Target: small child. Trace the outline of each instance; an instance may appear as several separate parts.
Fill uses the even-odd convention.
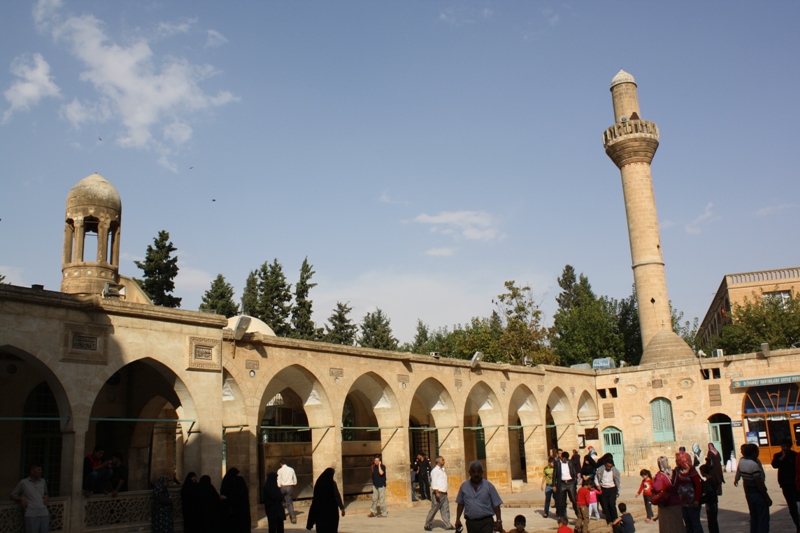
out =
[[[581,488],[577,492],[576,502],[577,510],[577,517],[575,527],[575,533],[581,533],[588,532],[589,528],[589,506],[590,488],[593,484],[592,480],[587,480]]]
[[[598,506],[598,495],[602,493],[601,489],[596,486],[593,481],[589,486],[589,515],[590,519],[600,520],[600,514]]]
[[[514,519],[514,529],[506,531],[505,533],[527,533],[525,529],[526,525],[526,520],[525,516],[521,515],[517,515]]]
[[[624,503],[619,503],[618,508],[620,512],[620,516],[616,520],[612,522],[613,533],[635,533],[635,529],[634,520],[631,514],[627,512],[627,505]]]
[[[718,483],[714,478],[710,476],[710,468],[708,464],[704,464],[699,467],[700,474],[705,478],[702,483],[702,493],[700,503],[706,505],[706,510],[709,533],[719,533],[718,514]]]
[[[565,517],[560,517],[558,520],[559,527],[557,531],[557,533],[573,533],[573,528],[572,530],[569,526],[569,520]]]
[[[652,491],[653,487],[653,481],[651,472],[645,468],[640,471],[640,475],[642,478],[642,482],[636,495],[637,498],[641,494],[643,494],[644,503],[646,511],[647,517],[645,521],[648,523],[652,521],[654,517],[652,509],[652,499],[653,495]]]

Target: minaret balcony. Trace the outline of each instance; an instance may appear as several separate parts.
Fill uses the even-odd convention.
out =
[[[659,144],[659,135],[658,128],[655,123],[643,120],[629,120],[624,122],[618,122],[606,130],[603,135],[603,143],[607,154],[619,168],[628,164],[638,162],[650,163]]]

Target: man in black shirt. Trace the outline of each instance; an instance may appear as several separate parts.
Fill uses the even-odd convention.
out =
[[[422,454],[418,454],[417,459],[414,464],[422,500],[430,500],[430,483],[429,479],[430,469],[430,461]]]
[[[113,497],[116,497],[119,492],[128,492],[128,467],[123,462],[123,456],[121,452],[115,452],[112,457],[111,462],[111,467],[112,471],[111,478],[111,493]]]
[[[386,489],[386,469],[382,462],[380,455],[376,455],[371,466],[373,489],[373,498],[372,505],[368,517],[388,517],[388,512],[386,505],[386,499],[385,495]]]
[[[781,452],[775,454],[771,464],[773,468],[778,469],[778,481],[786,501],[789,511],[798,533],[800,533],[800,521],[798,513],[798,491],[795,483],[797,454],[792,448],[792,441],[791,437],[784,437],[781,441]]]

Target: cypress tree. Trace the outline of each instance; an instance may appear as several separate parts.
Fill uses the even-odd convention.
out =
[[[393,335],[390,325],[390,321],[379,308],[375,312],[366,314],[361,325],[361,334],[359,338],[359,345],[363,347],[385,350],[395,350],[398,345],[398,341]]]
[[[239,306],[233,300],[234,291],[232,286],[226,282],[223,274],[218,274],[216,278],[212,281],[211,286],[206,292],[199,307],[200,310],[206,310],[215,312],[216,314],[223,315],[227,318],[234,316],[239,313]]]
[[[135,265],[144,272],[143,280],[135,279],[135,280],[152,301],[156,305],[173,308],[179,308],[182,299],[171,295],[174,289],[174,279],[178,274],[179,269],[177,265],[178,257],[171,254],[177,250],[169,240],[169,235],[168,231],[160,230],[154,241],[154,246],[148,245],[144,262],[134,261]]]
[[[328,320],[331,326],[325,325],[326,332],[324,336],[325,342],[336,344],[351,346],[355,343],[356,338],[357,326],[353,324],[348,315],[353,309],[342,302],[337,302],[335,310]]]

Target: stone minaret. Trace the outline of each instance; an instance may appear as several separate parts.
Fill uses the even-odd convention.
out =
[[[659,133],[655,123],[641,119],[636,84],[632,75],[621,70],[611,81],[611,89],[615,119],[615,124],[606,130],[603,137],[604,145],[607,154],[620,170],[628,225],[634,281],[636,288],[641,331],[644,353],[642,363],[655,362],[653,350],[648,349],[651,342],[660,332],[664,332],[660,339],[673,346],[662,354],[673,360],[678,354],[668,355],[672,349],[680,349],[681,358],[694,356],[691,350],[672,330],[671,318],[650,165],[659,144]]]
[[[120,231],[121,227],[121,200],[116,188],[98,174],[94,174],[85,178],[73,187],[67,196],[64,241],[63,247],[61,292],[73,294],[101,294],[109,281],[115,287],[119,282]]]

